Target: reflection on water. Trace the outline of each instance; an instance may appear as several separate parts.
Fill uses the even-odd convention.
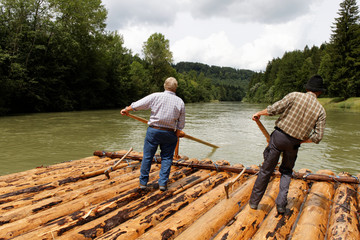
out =
[[[1,148],[0,169],[0,175],[26,170],[39,166],[45,166],[57,163],[91,156],[95,150],[113,151],[118,150],[126,150],[133,146],[134,151],[142,151],[143,141],[146,129],[146,125],[130,118],[121,116],[118,110],[106,110],[102,111],[93,111],[34,114],[29,115],[4,117],[0,118],[0,144]],[[199,103],[186,105],[186,125],[184,131],[189,135],[220,146],[220,148],[215,150],[205,145],[186,139],[181,139],[179,153],[193,158],[219,160],[223,159],[228,160],[232,164],[241,163],[248,167],[253,164],[258,165],[262,163],[262,153],[267,143],[264,137],[251,117],[256,111],[263,109],[266,105],[251,104],[236,102],[221,102],[217,103]],[[300,149],[295,169],[307,168],[315,172],[320,169],[329,169],[337,173],[345,171],[355,174],[360,173],[360,166],[358,162],[360,151],[360,114],[338,111],[328,111],[325,136],[321,144],[303,144]],[[272,131],[276,117],[262,117],[261,121],[270,133]],[[135,114],[144,118],[148,118],[150,112],[136,112]]]

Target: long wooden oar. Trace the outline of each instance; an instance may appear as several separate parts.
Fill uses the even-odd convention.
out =
[[[268,132],[260,121],[260,119],[259,118],[255,118],[255,122],[256,122],[260,130],[261,130],[265,137],[268,143],[269,143],[270,139],[270,136]]]
[[[187,134],[185,134],[184,137],[192,140],[206,145],[214,148],[218,148],[220,147],[215,145],[202,140],[191,136]],[[128,114],[126,115],[134,119],[144,123],[147,124],[148,122],[149,121],[145,119],[131,114]]]

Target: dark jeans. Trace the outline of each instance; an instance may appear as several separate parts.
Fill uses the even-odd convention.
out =
[[[258,205],[263,196],[265,192],[271,176],[275,169],[278,163],[281,152],[283,153],[283,158],[280,167],[279,171],[281,172],[280,187],[279,193],[275,201],[277,205],[284,207],[287,205],[287,197],[289,186],[291,180],[292,172],[297,156],[298,150],[301,141],[290,136],[276,129],[271,135],[270,141],[268,147],[264,151],[264,162],[260,169],[258,176],[254,185],[250,199],[250,203],[253,204]]]
[[[152,160],[157,150],[158,146],[160,146],[161,166],[159,177],[160,177],[158,182],[160,186],[166,186],[169,176],[173,158],[174,152],[177,142],[177,137],[175,132],[170,131],[160,130],[149,127],[147,130],[146,136],[144,141],[143,156],[140,172],[140,184],[146,185],[149,179],[149,174],[151,167]]]

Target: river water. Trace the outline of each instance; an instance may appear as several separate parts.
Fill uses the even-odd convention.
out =
[[[95,150],[113,151],[120,150],[128,150],[131,146],[136,151],[141,152],[147,126],[131,118],[120,115],[119,110],[104,110],[100,111],[91,111],[33,114],[3,117],[0,118],[0,144],[1,148],[0,169],[0,175],[4,175],[34,168],[87,157],[92,155]],[[214,161],[225,159],[232,164],[241,163],[248,167],[253,164],[258,165],[263,162],[262,153],[267,144],[265,138],[255,122],[251,120],[252,114],[266,107],[266,105],[235,102],[216,102],[212,103],[204,103],[186,104],[186,124],[184,132],[194,137],[214,144],[221,147],[214,151],[211,147],[184,138],[180,140],[179,154],[198,159],[209,158]],[[301,144],[295,168],[296,172],[303,167],[315,171],[322,169],[328,169],[338,173],[344,171],[357,176],[360,172],[359,158],[360,154],[360,114],[337,110],[327,111],[327,121],[324,139],[318,144]],[[273,129],[276,117],[265,117],[260,118],[263,124],[270,133]],[[133,114],[145,118],[149,117],[149,111],[140,111]]]

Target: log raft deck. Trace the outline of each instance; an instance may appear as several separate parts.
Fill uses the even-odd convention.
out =
[[[138,152],[131,152],[110,174],[110,180],[104,175],[104,171],[115,164],[127,151],[107,152],[96,151],[93,156],[78,160],[30,170],[0,177],[0,239],[127,239],[177,239],[191,240],[202,239],[343,239],[360,239],[359,228],[359,175],[355,176],[323,170],[313,173],[303,170],[294,173],[288,195],[288,203],[286,213],[282,215],[277,214],[274,201],[277,195],[279,186],[279,173],[275,171],[257,211],[252,209],[248,205],[250,195],[258,170],[256,166],[229,165],[225,160],[214,162],[208,159],[199,161],[195,159],[174,160],[167,191],[163,192],[158,189],[157,182],[160,166],[160,157],[156,158],[152,166],[148,188],[144,190],[138,189],[139,168],[142,155]]]

